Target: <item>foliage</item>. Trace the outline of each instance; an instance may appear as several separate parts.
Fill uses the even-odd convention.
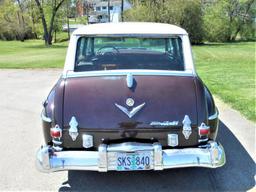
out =
[[[156,1],[147,0],[143,1],[133,1],[133,8],[125,12],[125,21],[141,21],[156,22],[169,23],[181,26],[187,30],[190,36],[193,43],[201,43],[203,39],[202,18],[201,4],[200,0],[174,0]]]
[[[216,4],[207,8],[206,7],[204,18],[204,28],[206,32],[205,34],[208,41],[224,41],[228,38],[229,34],[229,21],[224,10],[226,6],[221,3],[216,3]]]
[[[20,5],[20,7],[11,0],[2,0],[0,6],[0,39],[9,40],[15,40],[13,39],[20,40],[24,40],[36,36],[33,34],[33,30],[30,24],[31,24],[29,20],[29,15],[23,12],[23,9]]]
[[[187,30],[193,43],[199,43],[204,40],[209,41],[230,41],[236,40],[238,36],[242,39],[246,40],[249,39],[255,39],[255,30],[256,0],[212,0],[208,1],[192,0],[163,0],[159,1],[153,0],[132,0],[133,8],[125,12],[125,20],[130,21],[144,21],[170,23],[181,26]]]
[[[44,38],[44,32],[45,34],[44,26],[42,20],[45,19],[45,22],[48,29],[48,33],[50,32],[51,37],[50,39],[47,33],[49,43],[52,38],[53,32],[58,32],[62,30],[62,25],[66,22],[67,14],[67,9],[72,5],[70,0],[37,0],[40,4],[43,11],[43,17],[37,5],[35,0],[0,0],[0,39],[7,40],[14,40],[12,39],[22,40],[32,38]],[[67,6],[61,6],[65,1]]]
[[[82,24],[86,25],[88,23],[88,19],[87,16],[83,16],[76,18],[77,25],[78,24]]]
[[[125,11],[124,18],[125,21],[139,21],[160,22],[174,24],[182,27],[186,29],[190,36],[192,43],[201,43],[205,41],[218,41],[222,42],[227,41],[233,41],[238,39],[245,40],[255,40],[256,22],[256,0],[179,0],[129,0],[133,5],[132,9]],[[78,0],[0,0],[0,39],[7,40],[14,40],[12,39],[23,40],[33,38],[40,38],[44,39],[46,45],[52,45],[53,36],[56,41],[55,35],[61,31],[64,24],[68,23],[68,18],[76,16],[76,4]],[[69,24],[76,23],[80,23],[87,24],[87,16],[75,19],[73,17]],[[89,0],[83,0],[84,3],[89,2]]]
[[[205,39],[209,41],[231,41],[236,40],[239,33],[241,39],[251,39],[255,38],[255,16],[256,12],[255,7],[256,0],[219,0],[205,7],[204,15],[204,19]]]

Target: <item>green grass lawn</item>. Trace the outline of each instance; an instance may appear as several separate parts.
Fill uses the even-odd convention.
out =
[[[217,95],[225,102],[229,104],[234,108],[238,110],[250,120],[256,121],[255,108],[255,102],[256,98],[255,93],[255,42],[249,42],[245,43],[241,42],[242,43],[236,43],[218,44],[212,45],[194,46],[193,50],[196,63],[197,72],[209,88],[213,94]]]
[[[213,94],[217,95],[224,101],[229,104],[234,108],[238,110],[250,120],[256,121],[255,108],[255,45],[252,41],[247,43],[238,43],[214,44],[199,46],[193,46],[193,50],[196,63],[197,70],[200,76],[209,88]],[[63,68],[67,46],[67,42],[59,43],[55,44],[51,47],[45,47],[43,41],[40,40],[20,42],[14,41],[0,41],[0,68]]]
[[[54,68],[63,67],[66,53],[67,42],[59,43],[55,44],[51,47],[45,47],[43,40],[31,40],[23,42],[17,41],[0,41],[0,68]]]

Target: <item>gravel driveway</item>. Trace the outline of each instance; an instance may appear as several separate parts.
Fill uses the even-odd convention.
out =
[[[227,127],[236,124],[229,115],[237,113],[224,107],[219,106],[221,117],[224,121],[220,123],[220,129],[218,139],[223,145],[226,151],[227,162],[224,167],[217,169],[195,168],[175,169],[158,172],[151,171],[147,172],[113,172],[105,173],[76,171],[62,172],[47,174],[40,173],[36,170],[34,161],[36,151],[43,142],[40,117],[41,107],[41,103],[60,74],[61,70],[0,70],[0,120],[1,124],[0,129],[0,150],[1,154],[0,163],[0,190],[49,190],[60,191],[69,190],[98,191],[112,192],[115,191],[169,191],[174,190],[185,191],[190,190],[197,191],[201,190],[222,191],[226,190],[233,191],[243,191],[252,189],[255,184],[254,176],[255,174],[255,164],[252,158],[254,154],[254,138],[255,134],[254,125],[238,116],[237,122],[247,122],[241,126]],[[218,101],[217,105],[222,105]]]

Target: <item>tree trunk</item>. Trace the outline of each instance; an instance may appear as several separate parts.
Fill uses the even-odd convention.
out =
[[[70,32],[69,19],[69,11],[68,6],[69,8],[68,3],[68,2],[67,0],[66,7],[66,11],[67,23],[67,27],[68,39],[70,39]]]
[[[39,0],[35,0],[36,3],[38,7],[41,18],[44,31],[44,37],[45,45],[47,45],[47,46],[51,44],[48,44],[49,35],[46,21],[44,11]]]
[[[67,28],[68,32],[67,30],[68,34],[68,39],[70,39],[70,29],[69,18],[67,18]]]
[[[241,25],[239,25],[233,36],[231,36],[230,40],[233,41],[235,41],[237,36],[241,29]]]
[[[64,1],[65,0],[61,0],[58,4],[56,4],[56,0],[54,2],[53,8],[52,11],[52,15],[51,17],[49,30],[48,30],[46,21],[44,11],[39,0],[35,0],[36,3],[39,9],[40,15],[41,17],[44,30],[44,35],[45,45],[50,46],[48,45],[52,45],[53,28],[54,20],[57,12],[60,7]]]
[[[36,32],[35,31],[35,25],[36,21],[35,23],[35,17],[33,13],[32,11],[31,16],[32,20],[31,18],[32,22],[32,31],[34,35],[34,36],[37,40],[38,37]]]
[[[121,0],[121,20],[123,23],[124,19],[124,12],[123,14],[124,10],[124,0]]]
[[[90,5],[88,1],[86,4],[86,13],[87,23],[85,24],[89,24],[89,15]]]
[[[24,41],[25,33],[25,22],[23,14],[24,13],[20,0],[17,0],[20,10],[21,14],[21,22],[20,19],[20,15],[19,18],[19,23],[22,29],[22,31],[20,35],[21,35],[21,39],[19,39],[23,42]]]

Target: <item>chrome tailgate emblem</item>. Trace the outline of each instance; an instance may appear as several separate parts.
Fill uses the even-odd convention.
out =
[[[130,107],[133,107],[135,102],[134,101],[132,98],[128,98],[126,101],[126,105]]]
[[[130,111],[128,111],[128,109],[116,103],[115,104],[116,108],[117,107],[123,112],[130,118],[132,118],[138,111],[142,109],[145,104],[145,102],[140,105],[136,107],[135,107]]]

